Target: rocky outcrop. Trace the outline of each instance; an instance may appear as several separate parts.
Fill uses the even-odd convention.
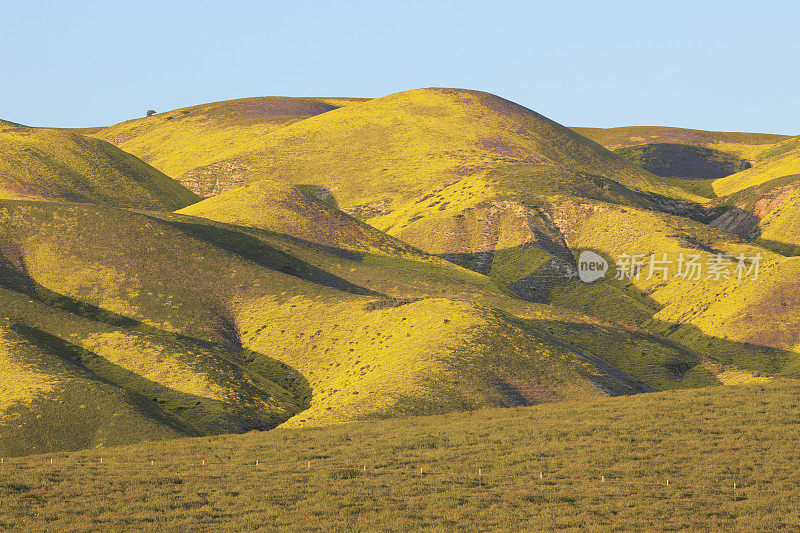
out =
[[[251,166],[235,161],[224,161],[193,169],[187,172],[178,180],[181,184],[202,198],[207,198],[224,193],[247,184],[246,173],[251,170]]]
[[[760,221],[760,218],[752,213],[736,207],[728,210],[709,224],[712,227],[733,233],[742,237],[746,237]]]

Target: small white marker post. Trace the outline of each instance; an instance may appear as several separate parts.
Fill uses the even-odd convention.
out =
[[[255,462],[255,465],[257,466],[259,465],[259,461],[258,458]]]
[[[103,459],[101,456],[99,460],[100,464],[103,464]]]
[[[669,486],[670,482],[668,478],[666,481],[666,485]]]
[[[423,472],[423,468],[421,465],[420,469],[420,473],[422,476]]]
[[[205,459],[203,459],[202,462],[202,466],[205,466]]]
[[[366,464],[364,464],[363,467],[363,471],[366,472]]]
[[[153,466],[154,462],[153,460],[150,460],[150,465]]]
[[[480,477],[482,474],[482,470],[483,469],[479,468],[479,472],[478,473]]]
[[[543,473],[541,472],[539,472],[539,479],[542,480],[543,478]]]
[[[51,457],[50,459],[50,463],[52,466],[53,462],[53,460]]]
[[[310,469],[310,461],[311,460],[307,461],[307,469]]]
[[[603,474],[601,477],[601,482],[605,483],[603,482],[605,482],[605,477]]]

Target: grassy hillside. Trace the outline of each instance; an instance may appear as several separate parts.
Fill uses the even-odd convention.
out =
[[[716,193],[721,196],[731,194],[754,186],[763,184],[771,180],[787,176],[800,174],[800,137],[793,137],[773,146],[762,154],[762,158],[751,168],[741,172],[716,180],[713,185]]]
[[[301,410],[307,403],[308,391],[286,379],[287,367],[271,360],[259,373],[246,370],[243,364],[246,352],[233,352],[220,345],[201,342],[138,324],[132,320],[78,306],[62,296],[49,300],[45,289],[39,288],[29,297],[5,290],[0,295],[1,312],[6,324],[4,358],[14,371],[4,374],[2,386],[13,389],[23,383],[30,384],[15,394],[5,395],[0,424],[2,431],[0,448],[4,454],[21,454],[39,451],[80,449],[150,439],[237,432],[253,429],[270,429]]]
[[[358,103],[364,99],[346,98],[317,98],[255,97],[219,102],[183,108],[125,122],[105,128],[94,128],[88,133],[112,143],[147,162],[177,180],[203,198],[211,196],[245,184],[252,167],[236,161],[227,161],[229,154],[237,155],[258,146],[260,137],[278,128],[339,107]]]
[[[241,157],[264,170],[258,177],[271,176],[296,183],[306,183],[310,179],[331,191],[342,207],[361,210],[367,219],[371,209],[384,212],[393,208],[391,203],[426,194],[430,189],[449,185],[476,172],[510,164],[537,164],[546,169],[593,173],[639,189],[664,189],[655,177],[630,165],[564,127],[528,109],[493,95],[476,91],[434,88],[402,92],[317,116],[276,131],[264,138],[261,147]]]
[[[728,209],[719,219],[713,221],[711,225],[734,233],[741,236],[750,236],[757,225],[796,191],[800,188],[800,174],[779,177],[741,190],[713,200],[709,205],[714,206],[722,206]]]
[[[368,231],[309,198],[312,194],[419,248],[491,276],[502,285],[511,286],[556,259],[572,256],[545,208],[568,198],[578,198],[651,208],[689,211],[693,208],[670,197],[703,202],[705,198],[640,169],[535,112],[488,93],[451,89],[425,89],[405,92],[325,112],[262,135],[243,129],[241,108],[246,102],[215,104],[189,112],[208,129],[208,143],[218,142],[211,131],[237,132],[237,140],[205,151],[219,157],[213,169],[251,169],[240,173],[252,180],[271,179],[245,190],[189,208],[186,212],[225,222],[283,232],[320,243],[341,246],[342,238]],[[178,137],[152,142],[148,132],[159,130],[142,119],[134,122],[142,133],[130,142],[146,142],[156,153],[134,152],[148,160],[162,156],[161,169],[185,156],[197,163],[199,155],[182,151]],[[260,99],[258,105],[270,106],[266,116],[291,104],[300,107],[297,116],[309,113],[308,105],[320,106],[319,101]],[[158,119],[173,125],[181,136],[193,130],[177,127],[183,111]],[[313,237],[314,220],[321,216],[325,230]],[[538,287],[517,287],[517,293],[530,297]],[[291,216],[280,220],[283,208],[291,203]],[[281,202],[278,212],[264,206]],[[287,185],[300,185],[299,191],[289,191]],[[120,146],[133,149],[120,138]],[[228,185],[241,183],[238,177]]]
[[[676,204],[678,209],[689,209],[686,200],[702,202],[705,198],[671,185],[533,111],[491,94],[457,89],[424,89],[400,93],[324,113],[279,129],[259,139],[259,146],[248,146],[234,161],[253,168],[251,180],[266,179],[301,186],[379,229],[425,251],[442,255],[510,286],[553,260],[572,256],[544,208],[571,197],[652,208]],[[213,204],[226,221],[259,226],[253,216],[230,215],[240,209],[238,192]],[[528,296],[537,288],[524,288],[516,293]],[[186,212],[201,214],[199,206]]]
[[[800,325],[791,309],[797,304],[798,292],[791,288],[798,265],[793,259],[782,257],[727,232],[716,230],[702,223],[654,209],[650,198],[608,182],[593,192],[587,187],[557,196],[554,185],[526,168],[519,168],[516,182],[506,168],[484,175],[469,189],[464,182],[419,200],[402,218],[378,217],[371,222],[424,249],[441,254],[489,276],[522,297],[645,326],[689,346],[692,350],[753,370],[796,374],[798,339],[795,333]],[[632,281],[607,279],[592,287],[575,279],[575,253],[585,249],[598,250],[612,263],[622,254],[641,254],[643,275]],[[737,257],[762,255],[759,280],[706,279],[707,271],[697,281],[675,278],[678,257],[699,254],[704,265],[709,254],[726,253],[729,277],[733,276]],[[646,280],[651,254],[661,257],[666,253],[672,262],[668,281],[658,275]],[[466,198],[473,202],[461,210],[449,207],[454,198]],[[777,332],[771,327],[777,319],[784,324]]]
[[[797,315],[793,310],[800,298],[793,281],[800,266],[796,258],[788,258],[771,252],[728,233],[686,219],[631,207],[565,205],[554,216],[561,220],[566,239],[577,249],[597,249],[613,263],[622,254],[641,254],[641,273],[638,279],[605,282],[589,288],[576,282],[558,284],[551,294],[550,303],[577,308],[587,312],[642,324],[698,351],[745,368],[783,372],[796,376],[797,351],[799,346]],[[699,254],[704,270],[698,280],[677,277],[677,259],[681,253],[687,260],[691,254]],[[747,258],[762,254],[758,279],[737,279],[734,271],[738,257],[743,254]],[[732,263],[728,269],[728,278],[708,279],[708,254],[720,254]],[[652,254],[661,259],[665,253],[671,261],[666,282],[659,271],[648,280]]]
[[[791,338],[791,326],[781,339],[743,344],[752,340],[746,332],[755,331],[764,324],[759,318],[750,329],[738,327],[739,316],[751,314],[743,310],[744,300],[734,300],[725,296],[735,288],[729,282],[673,282],[662,288],[655,280],[624,291],[612,281],[593,288],[567,276],[574,263],[573,252],[578,248],[591,248],[608,253],[610,258],[624,252],[684,254],[696,253],[700,242],[736,255],[757,253],[761,250],[723,232],[716,232],[701,224],[655,211],[649,198],[610,181],[563,173],[560,180],[537,173],[538,167],[523,165],[482,173],[408,203],[408,210],[373,218],[372,222],[421,247],[491,276],[496,282],[529,299],[586,310],[590,313],[655,328],[665,334],[673,322],[687,323],[685,328],[670,333],[699,353],[708,354],[728,364],[739,364],[755,371],[794,373],[796,339]],[[213,216],[255,226],[272,224],[273,196],[282,186],[267,182],[204,201]],[[598,340],[595,331],[581,343],[610,362],[662,389],[650,369],[640,368],[628,352],[620,356],[603,349],[610,340]],[[702,295],[723,298],[724,318],[709,324],[704,317]],[[564,328],[559,334],[572,342],[580,336],[574,329]],[[241,219],[238,209],[254,200],[254,209],[245,208]],[[782,273],[768,282],[778,288]],[[716,340],[734,334],[735,342]]]
[[[21,529],[210,529],[217,530],[304,529],[316,531],[389,529],[399,531],[452,529],[605,530],[732,530],[765,531],[791,530],[800,518],[795,503],[798,479],[798,385],[777,383],[652,394],[596,401],[356,423],[332,427],[151,443],[69,454],[39,455],[6,460],[2,467],[0,525]]]
[[[289,185],[285,183],[263,180],[247,186],[210,198],[179,211],[179,213],[201,217],[211,220],[285,234],[318,244],[337,248],[373,252],[386,251],[392,255],[407,254],[421,258],[425,255],[403,243],[348,215],[317,197],[322,191]]]
[[[175,181],[129,154],[105,142],[70,132],[41,128],[32,128],[4,123],[0,129],[0,199],[45,199],[103,203],[130,208],[172,210],[186,206],[197,201],[197,197]]]
[[[397,205],[393,211],[370,219],[371,224],[409,243],[490,276],[503,286],[511,285],[555,260],[565,268],[570,268],[572,254],[557,225],[549,214],[549,208],[571,198],[580,198],[587,202],[606,201],[610,203],[650,208],[654,205],[644,194],[634,192],[613,181],[595,175],[542,168],[538,165],[524,164],[499,168],[465,177],[448,186],[432,189],[426,194]]]
[[[781,201],[759,224],[756,228],[755,233],[757,240],[788,255],[800,255],[800,195],[797,191],[800,187],[800,175],[786,177],[792,179],[791,186],[794,190],[791,194]]]
[[[632,126],[628,127],[604,128],[576,127],[573,130],[611,150],[642,145],[661,143],[680,144],[708,148],[731,154],[741,159],[754,160],[762,158],[762,154],[776,144],[791,138],[790,136],[761,133],[721,132],[657,126]]]
[[[503,164],[536,163],[555,170],[564,168],[594,173],[639,188],[664,190],[652,175],[628,165],[569,130],[521,106],[487,93],[455,89],[420,89],[362,102],[326,99],[296,99],[280,98],[233,101],[179,110],[102,129],[94,134],[121,146],[206,197],[245,183],[267,178],[328,188],[343,207],[366,218],[373,214],[387,211],[390,202],[424,194],[427,188],[446,185],[464,176]],[[255,120],[247,115],[248,106],[260,109]],[[679,189],[674,194],[685,196]]]
[[[631,323],[647,323],[663,306],[649,299],[638,289],[632,290],[633,296],[622,302],[608,301],[608,293],[598,298],[596,290],[574,280],[566,284],[561,276],[554,277],[545,267],[554,261],[572,261],[573,250],[568,247],[562,235],[545,223],[555,225],[544,210],[526,209],[522,204],[507,199],[500,206],[505,214],[511,214],[504,223],[500,218],[500,208],[495,208],[494,231],[508,240],[516,234],[520,240],[517,247],[491,249],[492,241],[486,244],[488,252],[470,254],[468,249],[464,254],[484,263],[489,274],[502,286],[509,286],[517,292],[525,292],[525,284],[540,285],[543,300],[569,307],[582,307],[589,301],[601,303],[590,312]],[[613,329],[611,336],[600,335],[599,322],[585,331],[576,325],[586,319],[561,315],[555,321],[546,318],[558,308],[533,305],[500,297],[488,297],[486,292],[469,294],[470,302],[479,299],[518,317],[531,319],[529,323],[589,352],[617,366],[657,388],[671,388],[678,384],[664,369],[672,367],[675,360],[669,351],[676,348],[686,354],[687,350],[676,345],[659,355],[658,339],[648,337],[645,331],[621,333],[618,326],[602,325]],[[469,246],[468,242],[456,240],[461,233],[449,231],[450,216],[457,220],[458,212],[440,211],[437,206],[447,202],[434,195],[417,208],[408,227],[428,230],[423,235],[456,236],[453,241],[439,241],[444,246]],[[746,362],[749,368],[774,372],[795,358],[795,354],[778,351],[781,364],[775,363],[776,351],[732,342],[727,344],[720,357],[729,363],[737,357]],[[375,287],[373,274],[363,275],[363,266],[359,269],[336,269],[336,273],[354,283]],[[234,211],[239,193],[247,192],[246,188],[198,204],[218,202]],[[617,200],[627,206],[647,201],[619,186]],[[583,182],[566,182],[571,185],[582,185],[584,194],[604,192],[609,200],[613,198],[614,189],[590,188]],[[475,231],[484,232],[488,219],[479,212],[472,214]],[[548,196],[537,197],[537,189],[530,188],[525,201],[543,206]],[[700,224],[693,224],[683,219],[674,219],[682,222],[671,231],[686,231],[685,226],[696,232],[705,228]],[[509,173],[504,172],[509,198],[516,192],[518,199],[520,191]],[[714,342],[713,332],[697,341],[698,353],[706,353],[708,342]],[[563,225],[566,217],[584,218],[585,214],[552,212],[554,219]],[[662,214],[644,210],[641,216],[647,215],[650,223],[660,223]],[[605,285],[598,289],[602,294],[611,290],[613,298],[620,296],[615,285]],[[407,294],[385,284],[379,287],[381,291],[391,290],[394,297],[403,297]],[[528,178],[527,168],[522,167],[516,173],[519,180]],[[641,360],[637,345],[646,347],[647,358]],[[681,378],[680,382],[691,387],[692,379]],[[465,293],[456,294],[451,291],[449,297],[463,298]],[[565,188],[569,192],[579,195],[579,189]],[[253,220],[258,220],[258,210],[253,210]],[[726,234],[717,232],[716,238],[725,238]],[[436,242],[429,239],[426,243],[427,248]],[[552,183],[544,188],[552,193]],[[577,298],[571,291],[578,291],[581,295]],[[600,203],[590,208],[602,209]]]
[[[27,306],[28,316],[36,317],[43,308],[33,305],[29,306],[17,295],[1,290],[0,294],[3,316],[0,332],[0,363],[3,369],[3,377],[0,381],[0,430],[2,434],[0,448],[5,455],[20,455],[57,450],[75,450],[198,434],[182,430],[160,415],[150,398],[135,395],[107,381],[97,378],[76,364],[69,361],[63,343],[54,343],[52,338],[44,338],[40,331],[22,325],[17,312],[10,312],[13,304],[17,310]]]
[[[325,113],[279,129],[263,138],[262,149],[241,156],[270,169],[264,175],[291,183],[312,184],[314,193],[368,220],[370,224],[419,248],[490,276],[495,282],[526,299],[573,308],[653,328],[687,344],[697,353],[709,353],[727,363],[739,363],[753,370],[795,373],[796,343],[792,313],[785,314],[789,329],[768,339],[757,332],[770,318],[768,300],[759,298],[753,303],[737,297],[738,285],[725,279],[712,283],[704,281],[610,283],[591,288],[573,280],[575,250],[590,247],[614,257],[622,253],[687,254],[710,250],[749,256],[768,251],[684,217],[702,215],[710,222],[717,216],[685,201],[687,197],[702,202],[700,197],[665,186],[663,180],[637,168],[532,111],[485,93],[447,89],[427,89],[401,93]],[[272,186],[265,185],[245,193],[236,192],[213,203],[215,216],[244,225],[264,224],[257,209],[239,218],[240,199],[269,194]],[[765,263],[764,294],[779,292],[796,267],[792,261],[772,255],[772,263]],[[742,135],[718,136],[729,140],[766,143],[776,139]],[[755,311],[762,317],[750,320]]]
[[[7,324],[7,359],[24,379],[4,373],[3,389],[13,389],[0,419],[4,426],[0,446],[4,455],[173,436],[236,432],[284,425],[321,425],[346,421],[497,406],[525,405],[718,383],[710,359],[647,332],[548,307],[508,299],[487,278],[435,258],[386,247],[377,253],[331,248],[270,231],[233,226],[182,215],[132,212],[87,204],[5,201],[0,212],[3,290],[0,305]],[[82,412],[78,382],[116,394],[115,407],[127,423],[108,429],[108,420],[89,419],[77,427],[69,414]],[[78,428],[68,442],[46,436],[63,434],[65,427]]]
[[[718,181],[661,178],[535,112],[488,93],[455,89],[422,89],[371,100],[259,98],[196,106],[93,131],[159,166],[211,198],[190,205],[197,197],[138,159],[102,141],[71,132],[2,125],[21,157],[35,156],[59,171],[41,172],[35,199],[55,197],[61,202],[25,201],[16,193],[0,203],[0,357],[10,371],[0,381],[0,455],[93,447],[151,439],[337,424],[350,421],[568,401],[591,401],[602,397],[771,379],[771,375],[800,376],[798,261],[764,235],[755,244],[726,231],[769,211],[762,227],[791,244],[795,227],[778,219],[793,212],[792,181],[782,176],[707,203]],[[590,285],[576,280],[576,254],[590,248],[612,261],[622,253],[642,254],[645,272],[653,255],[724,254],[728,257],[763,255],[759,281],[731,279],[606,279]],[[795,151],[791,140],[719,134],[724,142],[751,142],[764,156],[752,170],[784,160]],[[25,159],[8,159],[11,171],[26,174],[39,167]],[[692,154],[717,158],[717,148],[691,147]],[[124,174],[116,157],[145,174]],[[735,158],[723,155],[716,159],[731,166]]]

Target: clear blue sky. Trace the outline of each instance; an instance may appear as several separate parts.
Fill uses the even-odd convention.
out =
[[[418,87],[445,86],[481,89],[506,97],[570,126],[669,125],[708,129],[800,134],[800,1],[650,1],[412,2],[182,2],[160,1],[46,2],[34,0],[0,0],[3,28],[0,52],[0,117],[25,124],[71,127],[108,124],[143,115],[149,107],[161,111],[210,101],[262,95],[375,97]]]

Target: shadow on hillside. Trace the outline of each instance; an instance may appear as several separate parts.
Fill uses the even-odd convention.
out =
[[[124,390],[128,400],[143,415],[166,425],[184,434],[192,436],[232,433],[272,429],[307,406],[304,398],[293,395],[293,399],[300,400],[286,411],[286,416],[281,416],[276,413],[256,413],[244,403],[225,402],[179,391],[148,379],[124,368],[93,352],[29,324],[24,319],[15,321],[11,328],[18,335],[44,352],[65,362],[91,379]],[[243,379],[243,391],[254,398],[269,399],[269,394]],[[209,377],[218,381],[226,376],[220,368],[208,368]],[[279,363],[282,369],[289,370],[288,366]]]
[[[152,337],[167,346],[172,346],[179,350],[203,349],[230,365],[241,367],[243,371],[253,373],[271,381],[291,393],[299,412],[309,407],[312,394],[310,385],[303,375],[284,363],[243,347],[239,338],[238,329],[232,317],[217,306],[212,306],[212,311],[217,318],[217,332],[223,341],[219,343],[174,332],[167,332],[133,318],[128,317],[50,290],[38,283],[29,276],[23,263],[13,264],[0,253],[0,287],[25,296],[46,306],[121,330],[138,332]],[[81,354],[88,354],[96,359],[102,358],[30,324],[39,321],[39,316],[32,320],[25,318],[26,313],[23,308],[15,311],[12,306],[10,318],[15,325],[17,333],[26,337],[37,345],[49,348],[52,353],[62,358],[67,357],[74,363],[89,371],[81,362]],[[271,426],[262,420],[256,424],[245,423],[238,428],[242,431],[252,429],[268,429],[283,422],[283,418]],[[145,378],[121,369],[113,374],[127,373],[128,381]],[[211,375],[218,373],[219,369],[204,369]],[[175,427],[181,431],[187,429]]]
[[[762,219],[753,213],[736,206],[728,206],[723,205],[713,209],[720,214],[716,218],[706,223],[711,227],[719,229],[747,239],[749,234],[755,229]]]
[[[780,241],[765,239],[762,238],[756,233],[753,238],[754,242],[776,253],[789,257],[795,257],[800,256],[800,246]]]
[[[0,251],[0,287],[27,296],[48,306],[60,309],[79,316],[120,328],[131,328],[141,325],[140,321],[121,315],[117,314],[86,302],[82,302],[50,290],[35,281],[30,275],[24,262],[20,251],[14,249],[13,245],[6,243],[4,251]]]
[[[704,356],[725,365],[732,365],[749,371],[771,374],[784,373],[790,377],[800,377],[800,354],[792,351],[754,343],[737,341],[707,334],[692,324],[678,324],[661,321],[653,318],[663,306],[629,282],[622,282],[618,286],[615,281],[606,279],[587,285],[575,278],[571,278],[564,272],[554,268],[548,263],[535,272],[508,286],[514,296],[522,300],[538,303],[551,304],[553,291],[557,288],[586,286],[600,291],[596,300],[617,306],[637,305],[629,316],[639,318],[631,321],[611,318],[618,315],[611,311],[605,314],[600,310],[586,310],[577,302],[573,309],[600,317],[608,316],[609,320],[632,324],[653,333],[652,338],[646,334],[629,333],[634,337],[641,335],[642,339],[658,343],[679,355],[674,361],[664,361],[663,368],[678,378],[690,371],[699,361],[698,356]],[[575,323],[569,326],[577,332],[583,326]],[[647,383],[646,376],[633,376]],[[591,353],[591,348],[583,344],[583,349]],[[612,265],[614,260],[606,256],[606,260]],[[603,294],[603,288],[607,288],[607,293]],[[564,307],[564,301],[557,304]],[[569,343],[569,338],[561,338]]]
[[[310,184],[301,184],[296,186],[297,189],[304,194],[312,197],[317,200],[318,200],[335,209],[339,209],[339,204],[332,191],[326,187]]]
[[[97,355],[38,328],[15,322],[11,327],[14,332],[27,341],[49,355],[65,362],[76,369],[80,369],[84,375],[95,381],[124,390],[128,400],[145,417],[153,419],[189,436],[202,436],[202,431],[187,424],[172,414],[163,410],[159,399],[167,389],[156,383],[106,361],[108,365],[122,377],[117,380],[109,379],[108,372],[98,372],[87,364],[87,360],[103,359]],[[201,403],[205,398],[172,391],[181,397],[186,405],[196,405]],[[151,393],[146,396],[122,386],[115,381],[134,382],[140,390],[148,389]]]
[[[732,365],[739,368],[757,373],[778,374],[796,378],[800,377],[800,370],[794,370],[789,367],[800,360],[800,354],[792,351],[765,345],[728,339],[707,334],[694,325],[690,324],[676,324],[653,319],[644,326],[656,333],[690,348],[695,352],[711,358],[725,365]]]
[[[494,251],[463,253],[449,253],[439,254],[439,257],[464,268],[492,277],[493,264],[498,256],[507,259],[514,257],[520,258],[514,261],[522,263],[526,261],[526,254],[531,250],[536,250],[540,253],[550,255],[551,259],[547,261],[532,272],[519,278],[507,286],[508,292],[521,299],[537,303],[548,303],[553,287],[571,272],[575,272],[574,260],[561,255],[555,256],[538,242]]]
[[[260,266],[281,272],[301,279],[347,292],[360,295],[381,296],[378,292],[359,286],[271,246],[251,235],[214,225],[195,222],[185,222],[162,218],[157,218],[160,222],[167,223],[190,237],[204,241],[217,247],[239,256]]]
[[[617,148],[614,152],[630,162],[658,176],[686,179],[718,179],[749,168],[750,163],[732,154],[715,149],[686,144],[670,143],[650,143],[640,145]]]
[[[494,251],[484,251],[486,252],[458,253],[443,253],[438,255],[443,259],[462,267],[484,275],[489,275],[494,257]]]
[[[145,216],[156,221],[173,225],[178,224],[193,224],[215,228],[219,228],[252,237],[262,235],[267,238],[275,238],[284,239],[298,245],[310,247],[349,261],[358,262],[363,262],[363,253],[349,249],[339,248],[307,240],[290,235],[264,229],[219,222],[191,215],[186,215],[174,213],[152,212],[139,212]]]

